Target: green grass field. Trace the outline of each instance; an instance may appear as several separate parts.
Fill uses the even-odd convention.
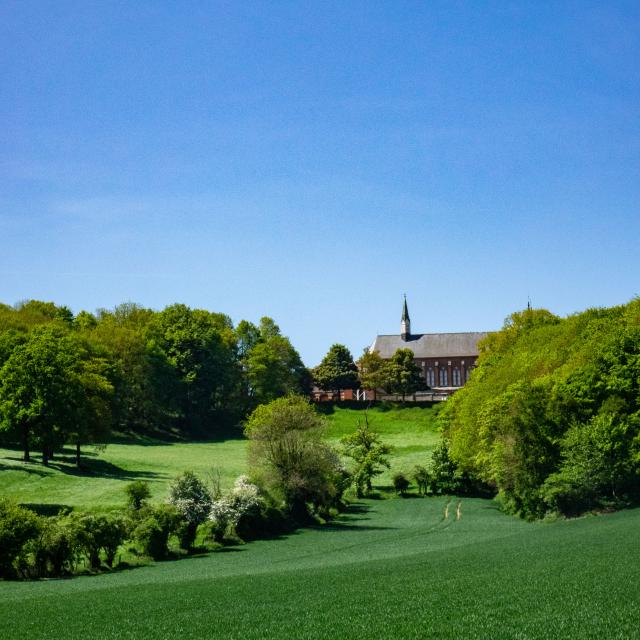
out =
[[[0,636],[4,639],[227,638],[231,639],[304,638],[436,638],[495,639],[506,638],[637,638],[640,625],[640,547],[639,542],[640,510],[552,523],[527,523],[500,513],[491,501],[467,498],[461,502],[461,518],[456,520],[457,500],[451,503],[445,520],[446,498],[363,501],[329,526],[304,530],[277,540],[261,541],[206,556],[92,577],[24,583],[0,583]]]
[[[121,507],[125,501],[124,486],[132,480],[142,479],[149,481],[154,500],[161,500],[166,496],[168,482],[183,470],[191,470],[204,477],[214,469],[219,471],[223,488],[230,486],[235,478],[246,471],[246,441],[240,438],[221,441],[185,443],[138,439],[123,443],[110,444],[105,451],[97,453],[88,448],[85,452],[86,471],[80,472],[76,469],[72,450],[68,450],[51,463],[49,469],[43,466],[35,454],[33,463],[23,464],[20,450],[0,449],[0,496],[12,496],[21,503],[67,505],[82,509],[106,510]],[[392,467],[376,480],[379,485],[391,485],[391,475],[397,471],[409,471],[418,463],[424,464],[428,458],[428,453],[438,439],[433,410],[426,408],[401,408],[388,411],[374,409],[369,411],[370,423],[394,449],[391,459]],[[358,421],[363,419],[363,411],[337,408],[326,415],[328,423],[327,440],[337,445],[339,438],[355,429]]]

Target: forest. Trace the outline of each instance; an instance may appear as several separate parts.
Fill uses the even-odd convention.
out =
[[[618,508],[636,502],[640,493],[640,300],[636,298],[626,305],[588,310],[562,319],[543,309],[530,309],[510,315],[501,331],[489,335],[481,346],[481,354],[469,383],[448,402],[442,414],[444,431],[452,458],[461,472],[474,476],[497,490],[499,499],[506,510],[528,518],[541,517],[549,513],[575,515],[590,510]]]
[[[76,316],[66,307],[31,299],[13,306],[0,305],[0,433],[5,441],[20,443],[26,461],[34,449],[40,450],[45,464],[63,444],[74,443],[80,465],[81,445],[106,443],[112,433],[161,433],[167,436],[213,438],[222,436],[258,405],[287,394],[308,391],[311,376],[294,348],[272,319],[263,317],[257,325],[243,320],[234,327],[228,316],[175,303],[157,312],[131,303],[93,314],[82,310]]]

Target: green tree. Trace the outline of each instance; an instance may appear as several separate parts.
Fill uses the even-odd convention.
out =
[[[324,509],[334,503],[339,493],[337,483],[340,471],[338,454],[322,440],[325,423],[323,418],[317,414],[306,398],[299,396],[287,396],[257,407],[249,417],[245,426],[245,433],[249,440],[249,459],[252,470],[272,494],[281,496],[292,513],[298,516],[306,513],[305,503],[311,503],[315,508]]]
[[[319,365],[313,371],[313,379],[320,388],[337,392],[339,399],[341,390],[346,389],[353,389],[358,387],[358,371],[350,352],[344,345],[338,344],[333,344]]]
[[[398,349],[388,363],[386,368],[388,375],[388,389],[390,392],[402,395],[403,401],[407,395],[411,395],[420,390],[425,388],[425,384],[421,375],[421,371],[414,359],[414,353],[409,349]]]
[[[154,316],[149,326],[148,334],[152,344],[161,352],[175,372],[177,380],[177,407],[180,413],[180,426],[189,432],[210,434],[214,424],[229,419],[229,400],[238,384],[239,371],[235,356],[235,338],[230,319],[226,316],[202,310],[193,310],[184,305],[177,304],[168,307]]]
[[[381,442],[380,435],[370,429],[368,417],[365,411],[364,423],[359,422],[355,431],[340,440],[343,447],[343,453],[354,461],[354,467],[352,475],[357,497],[362,497],[368,492],[372,492],[372,479],[383,472],[384,468],[390,468],[388,456],[393,448]]]
[[[365,349],[357,364],[359,381],[362,388],[373,390],[381,389],[386,391],[390,385],[390,374],[388,362],[382,358],[378,352]]]

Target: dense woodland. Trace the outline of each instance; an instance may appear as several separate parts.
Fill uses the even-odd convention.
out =
[[[481,347],[482,353],[469,383],[448,402],[443,415],[452,458],[464,472],[474,475],[498,490],[500,499],[509,511],[528,517],[538,517],[550,512],[576,514],[586,510],[621,506],[638,500],[640,491],[640,298],[626,305],[603,309],[593,309],[562,319],[544,310],[527,310],[510,316],[502,330],[490,335]]]
[[[271,318],[263,317],[257,325],[242,320],[235,328],[228,316],[176,304],[157,312],[131,303],[93,314],[83,311],[74,316],[67,307],[31,300],[12,307],[0,304],[0,433],[5,440],[21,444],[26,460],[34,447],[42,452],[45,463],[63,443],[85,444],[106,442],[111,432],[161,433],[212,438],[234,426],[257,405],[289,393],[307,392],[311,377],[293,346]]]

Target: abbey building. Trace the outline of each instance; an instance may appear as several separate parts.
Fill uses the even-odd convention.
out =
[[[478,343],[487,336],[488,332],[440,333],[412,333],[409,313],[405,296],[400,327],[400,333],[396,335],[378,335],[369,350],[378,352],[383,359],[390,359],[398,349],[409,349],[413,351],[415,361],[420,367],[427,386],[436,391],[451,393],[466,383],[479,355]]]

